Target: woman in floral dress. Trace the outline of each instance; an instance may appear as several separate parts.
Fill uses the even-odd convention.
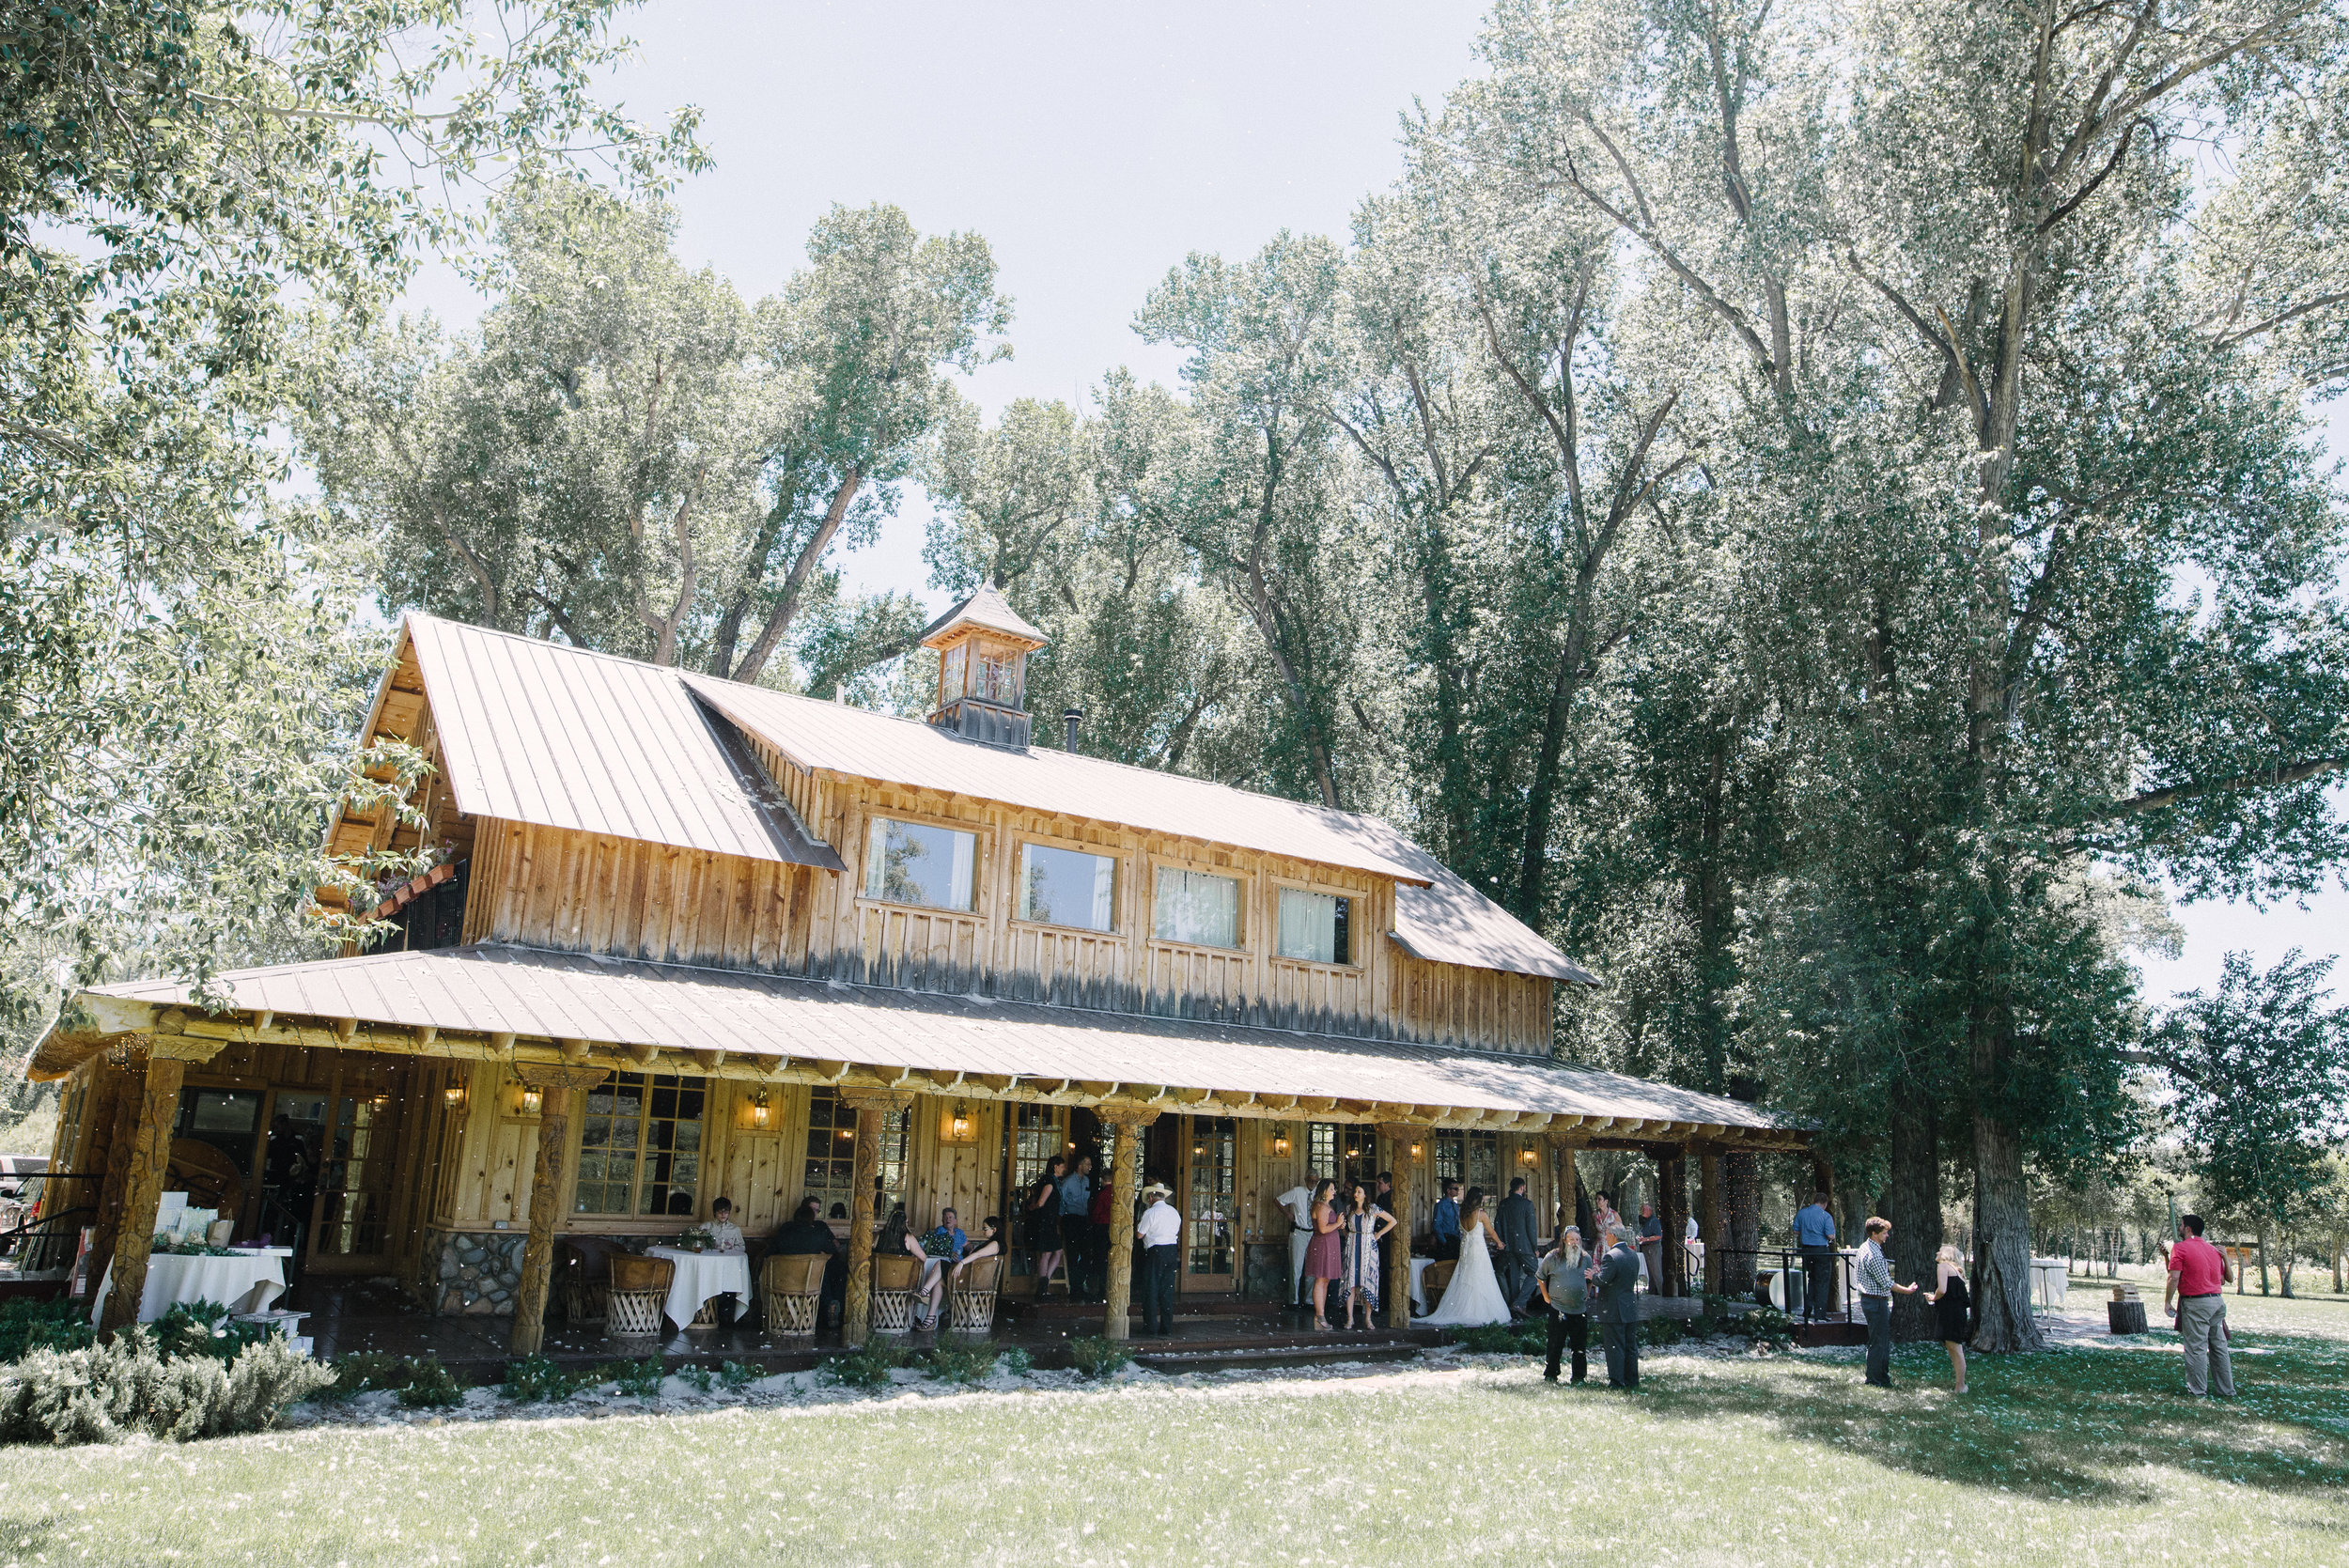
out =
[[[1356,1309],[1360,1307],[1365,1330],[1374,1327],[1379,1296],[1381,1277],[1380,1254],[1383,1238],[1395,1225],[1394,1217],[1372,1203],[1362,1183],[1352,1184],[1341,1228],[1343,1274],[1341,1280],[1349,1330],[1353,1327]]]

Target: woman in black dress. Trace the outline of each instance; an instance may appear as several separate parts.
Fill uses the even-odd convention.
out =
[[[1937,1289],[1926,1298],[1936,1306],[1938,1317],[1938,1330],[1952,1367],[1956,1394],[1967,1392],[1965,1346],[1969,1335],[1970,1295],[1963,1271],[1963,1255],[1954,1245],[1943,1245],[1937,1254]]]
[[[1035,1255],[1035,1294],[1040,1298],[1045,1293],[1052,1274],[1062,1262],[1064,1250],[1061,1236],[1059,1184],[1066,1170],[1066,1157],[1055,1155],[1027,1194],[1021,1209],[1029,1245]]]

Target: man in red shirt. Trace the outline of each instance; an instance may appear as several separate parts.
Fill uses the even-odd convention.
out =
[[[2170,1254],[2165,1297],[2173,1297],[2177,1327],[2184,1343],[2188,1393],[2201,1398],[2214,1389],[2218,1397],[2234,1396],[2222,1285],[2232,1278],[2232,1266],[2221,1250],[2203,1239],[2204,1221],[2199,1215],[2187,1214],[2179,1219],[2181,1236]]]

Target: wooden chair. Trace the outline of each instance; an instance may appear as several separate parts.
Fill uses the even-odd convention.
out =
[[[953,1332],[976,1335],[990,1333],[999,1292],[1003,1258],[998,1255],[967,1265],[949,1292],[949,1324]]]
[[[817,1332],[825,1270],[829,1258],[824,1254],[779,1254],[766,1260],[761,1278],[765,1327],[769,1334],[811,1337]]]
[[[1443,1294],[1456,1267],[1456,1261],[1446,1260],[1432,1264],[1423,1273],[1422,1279],[1422,1292],[1426,1304],[1426,1312],[1433,1312],[1440,1302]]]
[[[876,1332],[898,1334],[909,1332],[911,1323],[913,1290],[919,1264],[910,1255],[875,1257],[873,1262],[874,1277],[871,1297],[871,1327]]]
[[[571,1326],[597,1326],[605,1323],[610,1284],[608,1265],[611,1248],[602,1241],[587,1238],[564,1242],[557,1261],[561,1283],[560,1296],[566,1319]]]
[[[664,1303],[674,1280],[675,1265],[672,1260],[630,1255],[614,1255],[610,1261],[610,1285],[605,1305],[608,1332],[614,1336],[658,1336],[661,1330]]]

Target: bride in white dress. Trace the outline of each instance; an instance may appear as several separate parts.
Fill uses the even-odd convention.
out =
[[[1481,1194],[1469,1212],[1461,1217],[1461,1255],[1435,1312],[1415,1321],[1432,1327],[1505,1325],[1513,1316],[1499,1286],[1490,1255],[1498,1244],[1486,1219]]]

